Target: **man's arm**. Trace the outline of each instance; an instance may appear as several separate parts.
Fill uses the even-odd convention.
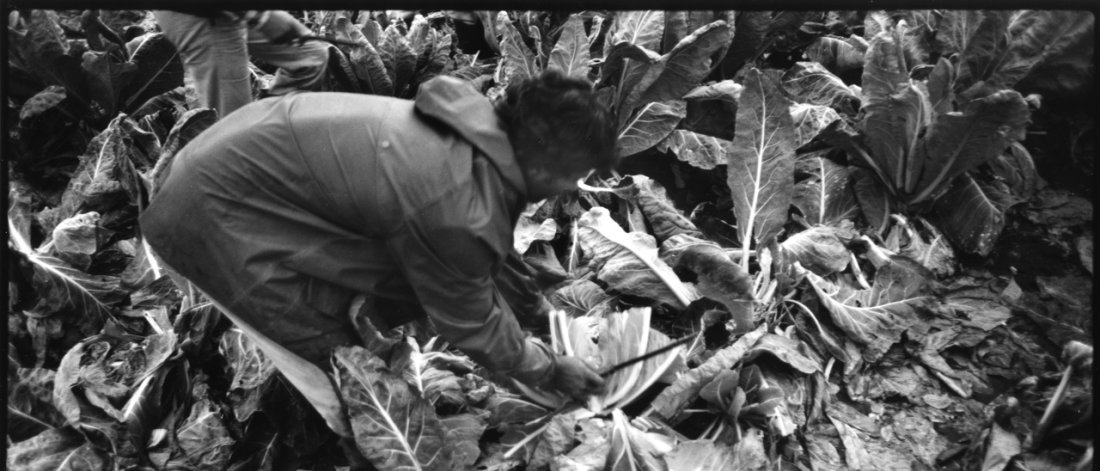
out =
[[[531,339],[526,339],[511,309],[495,287],[492,270],[505,256],[498,239],[499,223],[485,200],[474,191],[460,188],[408,218],[405,227],[387,242],[421,303],[443,337],[483,366],[531,385],[539,385],[553,376],[555,357],[546,345]]]

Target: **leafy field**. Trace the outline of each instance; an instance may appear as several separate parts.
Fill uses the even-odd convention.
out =
[[[422,12],[406,20],[380,12],[296,11],[319,36],[359,44],[332,46],[326,89],[413,98],[420,83],[443,73],[468,79],[492,99],[510,82],[552,68],[590,79],[616,117],[622,165],[615,174],[589,177],[580,190],[533,205],[520,218],[514,241],[554,308],[546,319],[525,316],[520,322],[558,351],[605,367],[687,337],[685,345],[609,375],[607,392],[582,405],[487,373],[419,322],[364,340],[373,348],[339,348],[332,371],[358,451],[377,469],[719,470],[724,469],[1090,469],[1092,460],[1092,189],[1095,130],[1093,72],[1094,18],[1082,12],[921,10],[880,12]],[[9,18],[8,143],[5,152],[9,186],[8,469],[347,469],[335,435],[258,348],[185,281],[168,276],[135,225],[176,151],[218,119],[212,110],[198,108],[177,54],[147,11],[18,11]],[[274,70],[253,64],[254,95],[263,98]]]

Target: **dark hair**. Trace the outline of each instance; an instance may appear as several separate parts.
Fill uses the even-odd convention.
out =
[[[605,105],[598,100],[589,80],[566,76],[556,70],[548,70],[535,77],[514,82],[507,87],[504,97],[496,103],[495,108],[505,126],[513,147],[521,164],[540,168],[557,173],[573,173],[591,169],[605,171],[614,168],[618,160],[615,151],[616,134],[611,114]]]

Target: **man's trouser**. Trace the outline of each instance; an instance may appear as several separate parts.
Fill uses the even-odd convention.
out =
[[[271,94],[279,95],[298,90],[318,90],[322,84],[328,58],[328,44],[310,40],[300,45],[272,43],[257,34],[252,33],[243,22],[220,18],[208,18],[173,11],[157,10],[154,14],[159,25],[168,39],[176,46],[188,73],[194,82],[202,106],[216,109],[221,117],[252,101],[249,66],[249,54],[257,61],[279,67],[271,88]]]

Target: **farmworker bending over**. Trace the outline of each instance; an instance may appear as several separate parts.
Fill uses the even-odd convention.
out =
[[[314,41],[295,43],[292,41],[311,32],[286,11],[214,11],[190,13],[159,10],[154,12],[158,24],[168,38],[178,49],[187,72],[193,80],[202,106],[215,109],[223,117],[252,101],[249,65],[250,54],[258,61],[279,67],[270,93],[279,95],[298,90],[318,90],[322,84],[328,58],[328,45]]]
[[[511,85],[495,107],[469,83],[453,77],[439,77],[423,84],[415,101],[378,96],[330,92],[311,92],[261,100],[244,107],[200,134],[177,154],[164,183],[140,218],[143,234],[165,262],[246,323],[298,355],[318,365],[327,366],[334,346],[363,343],[347,313],[355,295],[367,295],[365,308],[383,331],[427,314],[442,337],[487,368],[536,387],[549,387],[580,398],[602,389],[602,379],[579,359],[555,355],[543,343],[524,337],[511,306],[522,306],[520,315],[530,315],[544,299],[532,290],[509,298],[510,274],[521,261],[513,248],[513,227],[525,205],[570,189],[591,170],[614,166],[614,134],[608,110],[596,100],[589,82],[551,71]]]

